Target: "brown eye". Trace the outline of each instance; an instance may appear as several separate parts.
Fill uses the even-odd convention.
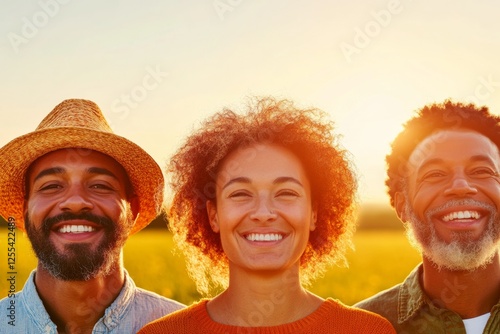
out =
[[[276,196],[285,197],[298,197],[299,195],[300,194],[292,190],[281,190],[283,191],[279,191]]]
[[[108,193],[114,191],[114,188],[109,185],[105,183],[95,183],[93,184],[88,187],[98,193]]]
[[[39,191],[44,192],[49,192],[57,190],[61,188],[62,188],[62,186],[58,184],[46,184],[39,188]]]
[[[248,192],[244,191],[235,191],[228,196],[231,198],[240,198],[249,197],[251,196]]]
[[[92,185],[91,188],[98,189],[112,189],[112,188],[106,185],[102,184],[94,184],[96,185]]]
[[[497,174],[497,173],[489,168],[475,168],[471,173],[472,175],[477,176],[486,176],[484,177],[491,176],[496,176]]]
[[[433,180],[441,178],[446,176],[446,174],[444,172],[440,171],[433,171],[426,173],[422,178],[422,180]]]

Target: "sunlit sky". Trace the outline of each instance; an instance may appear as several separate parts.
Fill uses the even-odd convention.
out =
[[[415,110],[426,104],[450,98],[489,106],[494,113],[500,113],[500,2],[492,0],[478,1],[385,0],[381,1],[247,1],[243,0],[153,1],[4,0],[0,14],[1,118],[0,145],[33,130],[52,108],[66,98],[83,98],[93,100],[100,106],[115,132],[141,145],[162,167],[183,140],[203,119],[224,107],[239,108],[248,96],[267,95],[294,100],[299,106],[320,108],[331,115],[344,147],[351,152],[360,180],[359,197],[364,202],[388,203],[385,187],[385,156],[389,151],[389,144]]]

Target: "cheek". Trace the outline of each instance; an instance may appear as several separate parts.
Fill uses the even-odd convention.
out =
[[[478,187],[478,190],[482,191],[498,202],[499,200],[500,202],[500,184],[498,179],[495,179],[488,182],[485,182],[485,184],[478,184],[477,189]]]
[[[226,221],[232,221],[240,219],[246,215],[246,214],[250,213],[253,208],[253,204],[250,202],[242,203],[227,201],[219,201],[217,207],[217,211],[220,224],[221,220]]]
[[[308,201],[304,199],[299,201],[287,202],[276,203],[276,208],[285,213],[286,214],[292,215],[297,217],[301,216],[311,218],[313,210],[312,209],[312,204]]]
[[[25,205],[25,213],[29,216],[31,220],[35,219],[38,217],[42,217],[49,214],[51,210],[54,206],[54,201],[49,200],[47,199],[39,198],[35,198],[27,201]]]
[[[131,206],[129,202],[123,199],[124,200],[111,201],[102,203],[102,209],[105,213],[106,215],[110,217],[114,220],[116,221],[118,219],[123,220],[127,218],[131,209]]]
[[[242,219],[241,220],[241,216],[242,215],[237,212],[226,210],[222,211],[218,211],[217,218],[218,225],[220,234],[224,234],[225,232],[229,232],[235,228]]]
[[[426,211],[429,207],[429,204],[426,199],[425,196],[416,196],[410,204],[411,205],[410,209],[412,209],[414,214],[416,215],[418,219],[423,220],[424,220]]]
[[[434,199],[442,193],[442,187],[434,185],[427,184],[421,186],[417,189],[412,191],[410,188],[409,193],[409,197],[411,205],[416,213],[420,216],[426,210],[427,210],[432,203]]]

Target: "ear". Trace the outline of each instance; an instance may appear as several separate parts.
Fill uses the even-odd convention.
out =
[[[313,208],[312,213],[310,227],[310,231],[314,231],[316,229],[317,215],[317,209],[315,208]]]
[[[25,217],[26,217],[28,210],[28,200],[26,199],[24,199],[23,208],[23,220],[24,218]]]
[[[30,187],[27,182],[28,182],[28,173],[25,175],[24,184],[23,209],[23,220],[25,216],[26,217],[28,211],[28,207],[30,195]]]
[[[408,217],[406,217],[406,209],[405,211],[406,203],[406,199],[405,195],[401,192],[396,192],[394,196],[394,206],[397,214],[399,218],[403,223],[407,222]]]
[[[220,228],[218,220],[216,205],[213,201],[208,200],[206,203],[206,207],[209,220],[211,228],[215,233],[219,233],[220,232]]]
[[[129,199],[129,201],[133,217],[134,222],[136,218],[139,213],[140,207],[139,199],[137,195],[133,194]]]

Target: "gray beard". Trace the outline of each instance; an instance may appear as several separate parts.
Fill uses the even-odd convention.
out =
[[[425,212],[425,222],[420,220],[416,215],[411,206],[407,203],[405,207],[405,213],[409,221],[405,224],[407,237],[415,248],[421,252],[425,257],[435,264],[438,270],[445,269],[453,271],[472,271],[490,264],[497,253],[500,239],[500,217],[493,206],[473,200],[468,199],[451,201],[442,206],[431,211]],[[437,233],[435,227],[431,221],[431,217],[437,212],[446,208],[452,207],[458,205],[472,205],[480,207],[489,212],[489,219],[486,229],[478,240],[473,238],[471,232],[453,232],[451,242],[447,242],[441,239]]]

